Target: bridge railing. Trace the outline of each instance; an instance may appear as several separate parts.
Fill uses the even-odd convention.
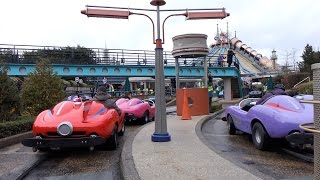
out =
[[[87,48],[78,46],[76,47],[43,46],[28,45],[0,44],[0,61],[3,61],[4,63],[27,64],[34,64],[40,59],[45,58],[49,60],[51,64],[90,64],[113,65],[155,65],[155,52],[150,50],[138,50],[118,49],[96,48]],[[203,66],[203,61],[199,63],[199,58],[180,58],[179,61],[180,66]],[[163,57],[165,66],[175,66],[175,60],[170,51],[164,51]],[[212,61],[208,63],[210,67],[217,67],[217,62],[210,60]]]

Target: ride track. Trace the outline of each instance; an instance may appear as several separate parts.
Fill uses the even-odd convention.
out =
[[[68,161],[67,159],[73,156],[75,156],[71,154],[63,156],[59,155],[57,160],[57,156],[53,156],[48,154],[45,154],[39,159],[37,163],[36,163],[32,166],[26,169],[25,170],[17,179],[28,179],[29,176],[32,175],[31,177],[34,177],[34,173],[33,175],[32,172],[42,172],[43,170],[40,166],[44,165],[42,164],[47,164],[51,162],[63,162],[67,163]],[[281,148],[281,151],[285,153],[308,162],[313,162],[313,156],[312,156],[309,154],[301,152],[300,153],[289,149]],[[223,111],[219,111],[219,112],[215,114],[214,118],[218,117]],[[171,110],[175,108],[169,108],[167,114],[173,113]],[[132,127],[135,128],[131,131],[137,131],[143,127],[140,128]],[[201,123],[204,124],[211,119],[206,119],[208,120]],[[114,151],[110,151],[106,153],[112,153],[116,151]],[[55,166],[59,166],[61,165],[55,164]],[[84,152],[84,154],[88,153],[90,152]],[[122,138],[122,141],[124,141],[124,138]],[[119,153],[115,153],[118,154],[120,157],[120,154]],[[134,132],[133,135],[137,133],[135,132]],[[130,138],[128,137],[124,136],[127,138]],[[119,149],[117,151],[121,149],[119,147]],[[92,156],[92,154],[89,155]],[[124,142],[119,142],[122,143]]]
[[[104,151],[98,150],[97,152],[93,151],[92,153],[85,149],[78,150],[74,152],[72,151],[68,151],[45,153],[41,153],[41,157],[33,164],[27,168],[16,178],[17,180],[38,178],[40,174],[41,176],[51,174],[48,178],[52,177],[61,178],[69,176],[70,174],[74,177],[81,175],[94,179],[102,176],[106,177],[110,177],[110,174],[108,172],[113,172],[112,178],[115,179],[120,180],[122,175],[119,170],[120,168],[120,157],[123,146],[127,138],[132,138],[129,136],[135,136],[139,130],[144,127],[134,125],[133,127],[132,125],[127,128],[125,135],[120,139],[119,146],[116,150],[112,151]],[[98,172],[104,170],[105,172],[105,167],[100,164],[99,167],[90,167],[95,168],[92,173],[85,173],[81,172],[87,170],[81,170],[82,167],[74,168],[74,165],[71,167],[63,168],[64,165],[60,163],[70,164],[68,163],[75,164],[82,164],[86,167],[91,166],[93,161],[97,161],[101,158],[106,159],[105,163],[110,163],[110,161],[115,159],[117,164],[109,165],[107,166],[112,169],[108,171],[106,173]],[[175,113],[176,108],[171,106],[172,107],[167,107],[167,114]],[[60,169],[60,171],[65,171],[66,174],[63,175],[54,168]],[[96,159],[97,160],[90,160],[87,163],[89,157]],[[46,170],[47,166],[52,167]],[[76,160],[78,156],[80,159]]]
[[[274,147],[268,151],[262,151],[255,149],[253,144],[250,140],[250,136],[248,136],[244,133],[239,133],[236,135],[230,135],[228,134],[225,122],[221,120],[223,109],[215,114],[212,118],[205,119],[204,121],[198,123],[197,134],[201,141],[218,154],[240,167],[247,170],[256,175],[262,177],[262,179],[284,179],[291,178],[294,176],[303,177],[310,176],[313,172],[312,156],[306,152],[299,152],[284,148]]]

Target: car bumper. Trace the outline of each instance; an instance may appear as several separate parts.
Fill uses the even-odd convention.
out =
[[[125,114],[125,120],[129,122],[138,120],[139,118],[136,116],[132,114],[126,113]]]
[[[106,142],[106,139],[105,139],[101,137],[84,137],[80,138],[28,138],[23,140],[22,143],[23,145],[28,147],[45,148],[62,148],[81,147],[85,147],[94,146],[102,144]]]
[[[294,133],[289,135],[288,135],[285,137],[288,142],[296,144],[313,144],[314,140],[314,136],[313,133]]]

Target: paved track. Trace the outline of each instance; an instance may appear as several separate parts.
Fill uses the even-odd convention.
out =
[[[202,134],[213,149],[212,149],[223,157],[229,160],[239,166],[249,170],[250,172],[254,172],[266,174],[271,177],[265,179],[286,179],[299,177],[297,178],[302,179],[312,179],[311,177],[313,173],[313,164],[300,159],[296,158],[281,151],[280,145],[269,151],[262,151],[255,149],[253,144],[250,139],[250,136],[240,133],[236,135],[229,135],[226,126],[226,122],[222,121],[221,118],[222,114],[219,116],[210,120],[205,123],[202,130]]]

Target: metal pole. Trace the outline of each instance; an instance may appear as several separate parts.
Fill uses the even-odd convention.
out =
[[[167,129],[166,111],[165,92],[164,70],[163,63],[163,52],[162,43],[160,37],[160,9],[158,5],[157,8],[157,36],[155,52],[155,61],[156,59],[155,66],[155,99],[156,103],[155,122],[155,132],[152,134],[151,139],[154,142],[166,142],[171,140],[171,136],[168,134]]]
[[[319,180],[320,178],[320,134],[318,133],[314,133],[314,178],[315,180]],[[311,69],[313,70],[313,89],[314,99],[315,101],[319,101],[320,99],[320,89],[319,85],[320,81],[320,63],[319,63],[311,65]],[[320,104],[314,104],[314,124],[317,129],[319,129],[320,127]]]
[[[208,68],[207,64],[206,55],[204,58],[204,87],[207,88],[208,86]]]
[[[177,89],[181,88],[180,87],[179,72],[179,61],[177,60],[179,60],[176,56],[175,61],[176,68],[175,66],[176,74],[176,91],[177,93]]]

